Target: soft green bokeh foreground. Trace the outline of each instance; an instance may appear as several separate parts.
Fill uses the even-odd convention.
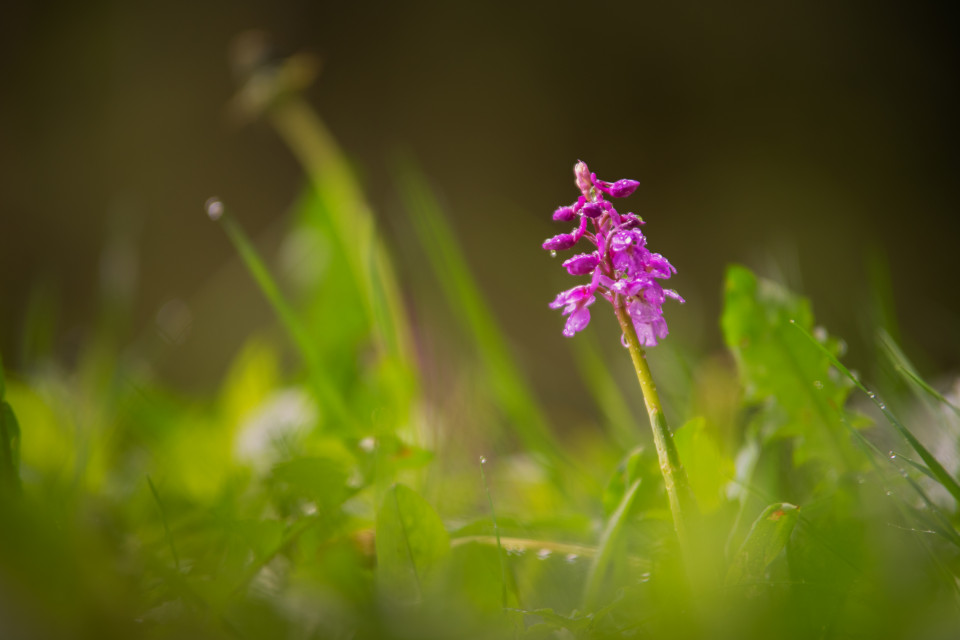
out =
[[[923,382],[889,339],[886,354],[918,394],[911,402],[942,437],[930,449],[877,397],[877,422],[850,407],[859,383],[836,361],[842,343],[816,327],[809,302],[739,266],[727,271],[722,329],[737,367],[689,358],[689,377],[674,394],[688,397],[675,441],[700,508],[689,552],[678,547],[646,417],[633,415],[620,390],[640,394],[630,380],[614,381],[600,354],[584,341],[573,344],[605,430],[557,437],[478,288],[429,188],[410,160],[397,161],[397,176],[417,238],[434,272],[436,289],[458,323],[458,349],[436,358],[425,320],[413,328],[395,271],[364,197],[323,125],[294,94],[268,94],[266,113],[303,163],[310,183],[287,233],[298,267],[279,277],[258,254],[228,203],[220,223],[278,315],[278,329],[249,337],[215,395],[185,398],[151,377],[142,355],[113,344],[106,330],[84,348],[75,367],[36,362],[25,375],[6,372],[0,397],[0,636],[15,638],[474,638],[654,637],[659,638],[951,638],[960,626],[960,543],[955,472],[937,463],[939,453],[956,451],[957,410]],[[442,379],[431,393],[428,376]]]

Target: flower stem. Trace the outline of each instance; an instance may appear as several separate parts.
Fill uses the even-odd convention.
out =
[[[689,535],[691,518],[695,517],[698,511],[686,474],[681,462],[660,402],[659,396],[636,332],[621,295],[616,295],[614,308],[629,350],[643,394],[650,421],[661,470],[673,518],[675,530],[683,553],[687,555],[691,548]]]

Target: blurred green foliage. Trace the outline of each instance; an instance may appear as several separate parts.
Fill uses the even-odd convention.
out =
[[[843,344],[815,326],[810,302],[740,266],[727,271],[722,329],[737,370],[712,358],[688,362],[689,414],[675,441],[703,515],[696,532],[700,556],[681,557],[646,423],[633,417],[598,349],[580,345],[577,360],[610,433],[556,435],[474,279],[430,189],[411,163],[402,164],[400,178],[415,229],[461,337],[463,357],[479,367],[451,371],[450,389],[463,388],[456,402],[436,402],[424,391],[423,373],[436,365],[415,348],[433,339],[414,330],[398,279],[362,194],[331,138],[294,94],[272,101],[269,115],[299,155],[311,180],[287,231],[293,269],[277,270],[246,235],[232,210],[220,222],[287,332],[250,335],[215,394],[187,398],[154,379],[143,364],[108,340],[91,345],[70,369],[49,360],[0,381],[0,636],[31,638],[254,638],[945,637],[960,626],[960,538],[951,484],[956,478],[884,404],[892,430],[880,432],[850,399],[858,381],[838,361]],[[879,453],[890,437],[902,437],[923,463]],[[957,416],[950,412],[938,425],[956,448]],[[928,386],[896,350],[889,348],[915,383]],[[480,452],[492,452],[488,460],[489,488],[481,481]],[[947,398],[933,394],[934,411],[947,405]],[[349,264],[348,278],[330,265]]]

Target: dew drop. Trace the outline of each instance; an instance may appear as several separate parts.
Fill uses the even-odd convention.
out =
[[[887,407],[886,407],[885,403],[881,402],[878,405],[881,411],[886,410]]]
[[[886,493],[887,496],[892,496],[893,494],[894,493],[890,490],[887,490]]]
[[[218,197],[210,197],[205,204],[205,209],[210,219],[216,221],[220,219],[224,212],[224,206]]]
[[[507,549],[508,555],[515,556],[521,556],[525,553],[525,549],[521,547],[512,547]]]
[[[644,583],[649,582],[649,581],[651,577],[651,573],[649,572],[645,572],[640,575],[640,582]]]
[[[366,437],[359,441],[358,445],[361,450],[368,453],[373,451],[376,446],[376,442],[375,438],[371,437]]]
[[[487,460],[485,456],[480,456],[480,463],[483,464],[481,465],[486,464]]]
[[[568,553],[565,557],[566,562],[571,564],[575,562],[579,558],[578,554],[572,553]]]
[[[874,392],[870,391],[869,393],[868,391],[868,396],[872,399],[876,399],[876,395]]]
[[[551,250],[550,253],[551,258],[556,258],[557,254],[556,250]]]
[[[847,344],[844,340],[838,338],[837,343],[837,356],[841,357],[845,355],[848,349]]]
[[[824,386],[821,380],[815,380],[813,384],[816,389],[821,390],[822,390]]]
[[[894,460],[897,458],[897,454],[893,451],[891,450],[889,453],[889,459]]]
[[[544,549],[539,550],[537,554],[537,558],[541,560],[547,560],[553,552],[549,549],[544,548]]]

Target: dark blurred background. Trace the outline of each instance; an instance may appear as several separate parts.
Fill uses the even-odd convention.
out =
[[[410,287],[429,282],[405,224],[389,160],[398,148],[413,153],[439,193],[505,328],[536,376],[561,345],[562,318],[545,306],[571,279],[538,246],[557,230],[548,219],[554,207],[574,200],[571,167],[581,157],[604,179],[635,178],[643,183],[628,207],[646,217],[650,247],[666,255],[680,271],[673,283],[689,302],[666,310],[677,341],[693,349],[719,349],[718,316],[724,265],[736,261],[784,278],[812,298],[820,323],[849,340],[852,362],[863,361],[879,314],[874,284],[889,274],[900,331],[909,348],[944,370],[960,363],[956,184],[958,173],[957,19],[946,3],[807,2],[627,3],[220,1],[199,3],[93,1],[89,2],[6,2],[0,14],[0,351],[13,367],[22,359],[24,324],[55,316],[53,348],[68,357],[85,339],[100,307],[99,274],[125,272],[137,293],[129,339],[154,331],[159,310],[176,316],[189,309],[191,335],[176,339],[164,373],[184,388],[209,389],[248,332],[270,321],[270,314],[220,231],[202,212],[210,195],[221,196],[268,251],[303,186],[302,170],[266,123],[233,126],[226,108],[235,90],[226,55],[235,35],[252,27],[270,32],[284,52],[311,51],[323,59],[322,74],[307,95],[352,158]],[[115,235],[136,238],[136,251],[110,249]]]

